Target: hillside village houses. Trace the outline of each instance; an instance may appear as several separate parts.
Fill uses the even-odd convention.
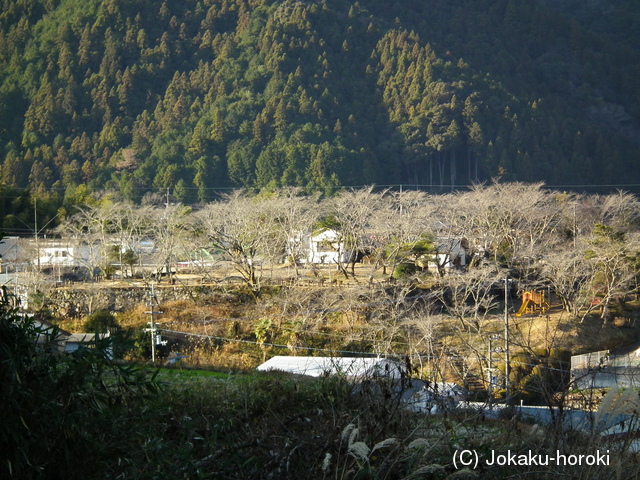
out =
[[[87,246],[74,246],[64,240],[41,238],[37,239],[13,237],[5,237],[0,242],[0,260],[2,267],[2,273],[24,272],[35,266],[42,268],[63,267],[73,267],[86,266],[89,255]]]
[[[66,242],[54,240],[44,242],[40,240],[41,245],[38,246],[39,253],[36,253],[38,265],[51,268],[56,267],[89,267],[90,251],[90,246],[82,245],[73,246]]]
[[[109,250],[102,244],[91,244],[74,239],[58,238],[29,238],[7,237],[0,244],[0,280],[1,284],[20,283],[17,277],[34,269],[43,274],[47,274],[60,280],[68,276],[77,277],[81,271],[84,278],[99,275],[100,269],[105,262],[105,252]],[[368,252],[351,252],[347,250],[341,232],[328,228],[313,232],[306,231],[289,240],[287,255],[289,260],[293,257],[301,264],[333,265],[347,263],[356,259],[360,261]],[[427,257],[427,261],[421,268],[441,273],[452,268],[463,268],[468,264],[466,243],[463,239],[449,238],[439,238],[436,242],[436,251]],[[137,268],[152,270],[164,267],[154,256],[157,252],[154,240],[149,237],[135,243],[133,249],[137,257]],[[174,266],[178,269],[182,266],[191,264],[194,259],[176,257]],[[117,257],[112,263],[117,274],[121,270]],[[110,245],[118,249],[118,243],[115,239]],[[214,264],[212,251],[208,265]]]
[[[5,271],[11,271],[22,272],[28,270],[31,266],[35,266],[50,273],[57,267],[70,268],[90,267],[94,263],[102,261],[104,245],[93,245],[85,242],[63,238],[41,238],[37,239],[12,237],[4,237],[0,243],[0,258]],[[136,247],[136,253],[143,254],[150,254],[153,250],[149,246],[149,241],[141,241]],[[111,245],[117,248],[118,243],[114,241]]]
[[[295,257],[300,264],[330,264],[347,263],[355,259],[361,259],[364,252],[351,252],[346,249],[341,233],[333,229],[326,228],[313,232],[304,232],[290,239],[288,247],[288,256]],[[446,270],[465,267],[468,261],[467,256],[468,248],[464,239],[443,237],[436,240],[435,251],[428,259],[423,268],[437,271],[441,273]]]

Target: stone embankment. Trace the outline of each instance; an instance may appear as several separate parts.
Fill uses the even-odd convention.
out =
[[[59,317],[76,318],[88,315],[96,311],[103,310],[114,312],[122,312],[133,309],[140,305],[150,305],[151,290],[148,285],[140,284],[96,283],[94,284],[78,284],[54,289],[48,296],[48,306],[54,316]],[[210,296],[219,291],[221,287],[202,285],[197,286],[160,284],[154,286],[154,292],[157,301],[156,305],[161,305],[167,302],[182,300],[196,300],[200,297]]]

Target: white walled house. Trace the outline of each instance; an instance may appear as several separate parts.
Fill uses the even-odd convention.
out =
[[[310,264],[331,264],[346,263],[350,260],[351,256],[350,252],[346,252],[341,234],[333,229],[323,229],[313,233],[303,233],[290,240],[289,250],[288,254],[296,257],[297,262]]]
[[[467,266],[467,249],[465,246],[465,240],[458,238],[438,238],[436,241],[436,250],[428,264],[428,269],[435,269],[441,272],[455,268],[461,268]]]
[[[63,242],[46,240],[38,242],[37,251],[37,258],[34,263],[38,264],[41,268],[46,267],[75,267],[88,266],[90,263],[90,248],[86,246],[72,246]]]

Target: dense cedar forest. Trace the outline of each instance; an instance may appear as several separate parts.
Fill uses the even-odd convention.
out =
[[[209,202],[219,190],[241,187],[263,189],[291,185],[329,192],[339,186],[382,185],[418,185],[439,192],[500,176],[503,180],[544,181],[551,185],[599,185],[630,186],[640,183],[640,4],[632,0],[567,1],[481,0],[364,0],[360,1],[186,0],[179,2],[141,0],[2,0],[0,18],[0,183],[10,202],[28,202],[24,188],[46,205],[67,206],[82,203],[89,193],[104,189],[119,191],[124,199],[139,202],[147,191],[166,192],[182,203]]]

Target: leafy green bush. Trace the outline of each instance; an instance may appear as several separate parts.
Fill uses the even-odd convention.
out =
[[[395,269],[393,276],[395,279],[399,279],[413,275],[417,272],[417,268],[415,264],[411,263],[400,263]]]
[[[4,301],[0,303],[0,392],[3,403],[0,425],[0,443],[3,447],[1,455],[0,478],[116,478],[120,459],[126,458],[136,441],[142,441],[140,425],[143,420],[142,407],[146,395],[157,390],[153,377],[131,366],[116,362],[110,358],[111,339],[97,340],[93,348],[82,348],[71,354],[61,352],[58,340],[60,332],[57,328],[44,328],[31,318],[21,316]]]
[[[84,327],[85,331],[89,332],[106,333],[118,329],[118,324],[114,315],[109,312],[104,310],[100,310],[91,314],[84,323]]]

